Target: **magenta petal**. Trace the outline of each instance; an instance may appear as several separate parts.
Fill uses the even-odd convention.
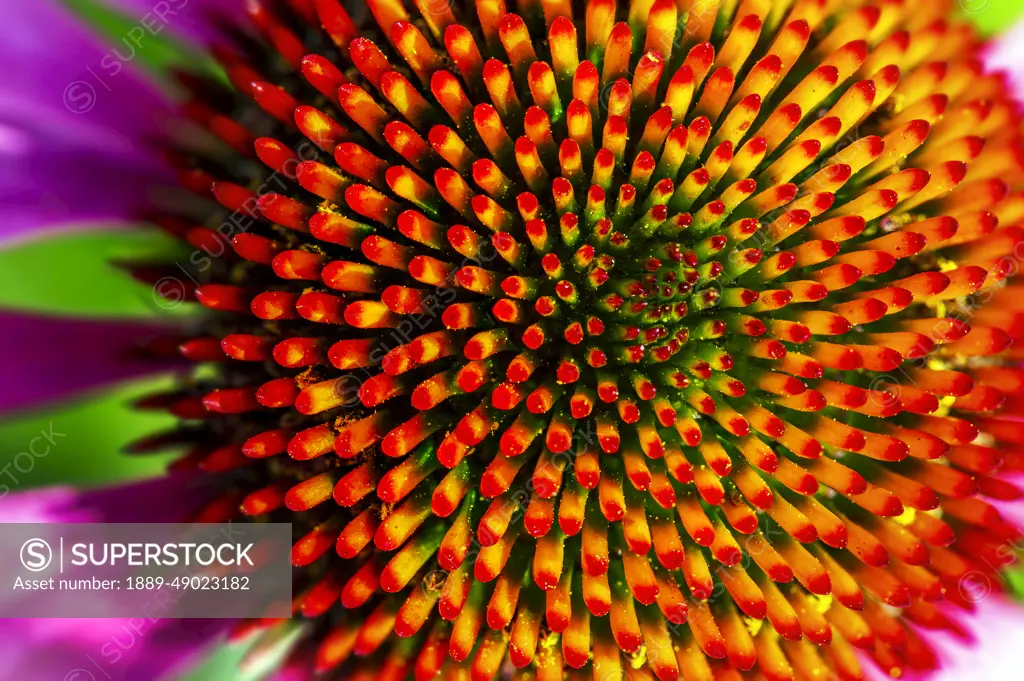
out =
[[[989,583],[989,576],[978,572],[970,574],[970,581],[962,580],[961,587],[973,605],[973,611],[967,612],[950,604],[939,604],[951,619],[960,624],[970,637],[966,640],[948,632],[927,631],[919,628],[915,629],[938,656],[939,668],[930,672],[912,672],[904,670],[900,677],[901,681],[957,681],[961,679],[984,679],[988,681],[1008,681],[1020,678],[1021,650],[1024,650],[1024,606],[1001,593],[1002,585]],[[1007,521],[1024,527],[1024,498],[1007,502],[991,501]],[[862,660],[867,679],[873,681],[892,681],[893,677],[878,668],[866,657]],[[1006,480],[1024,490],[1024,474],[1012,474]]]
[[[49,487],[0,497],[0,515],[5,523],[45,523],[68,522],[88,522],[96,517],[85,510],[77,507],[78,495],[74,489],[62,487]]]
[[[34,523],[121,522],[180,522],[210,497],[208,478],[185,473],[178,473],[140,482],[89,490],[77,490],[67,487],[50,487],[0,495],[0,518],[4,522]]]
[[[1024,648],[1024,610],[1019,603],[1013,603],[1001,594],[993,593],[977,603],[973,613],[966,614],[952,606],[947,606],[953,616],[972,633],[973,640],[969,643],[948,633],[917,630],[940,658],[940,669],[927,673],[902,671],[901,681],[958,681],[966,679],[983,679],[987,681],[1014,681],[1020,678],[1021,652]],[[868,658],[862,658],[866,678],[872,681],[892,681],[893,677],[878,668]]]
[[[71,679],[81,681],[100,679],[107,681],[156,681],[170,678],[196,663],[205,652],[223,641],[234,621],[228,620],[177,620],[138,618],[133,619],[21,620],[0,620],[0,678],[35,681]]]
[[[156,681],[190,665],[207,649],[219,642],[233,624],[233,620],[120,619],[0,620],[0,678],[32,681],[48,679],[107,679],[111,681]],[[158,479],[105,489],[76,492],[67,488],[53,488],[8,494],[0,499],[0,517],[6,522],[180,522],[209,496],[202,478],[179,474]],[[93,678],[87,674],[71,675],[76,669],[92,672]]]
[[[985,64],[991,69],[1005,71],[1009,80],[1009,88],[1011,92],[1024,93],[1024,20],[993,39],[984,54]]]
[[[0,495],[0,518],[4,522],[31,523],[128,522],[180,522],[211,496],[208,490],[209,481],[206,477],[185,473],[178,473],[140,482],[88,490],[78,490],[68,487],[50,487]]]
[[[295,659],[278,670],[267,681],[312,681],[315,677],[313,670],[313,662],[305,657],[300,656]]]
[[[999,512],[1007,522],[1016,527],[1024,528],[1024,495],[1022,497],[1011,501],[1003,501],[992,499],[987,499]],[[1009,472],[1002,477],[1005,481],[1013,485],[1024,493],[1024,473],[1018,472]]]
[[[0,412],[29,408],[88,389],[126,379],[169,369],[173,364],[139,358],[133,354],[140,341],[168,331],[166,326],[109,321],[87,321],[46,317],[0,311],[0,375],[4,376],[5,390],[0,393]]]

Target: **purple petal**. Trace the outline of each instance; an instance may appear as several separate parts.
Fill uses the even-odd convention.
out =
[[[233,622],[229,620],[178,620],[135,618],[127,619],[31,620],[0,620],[0,677],[8,679],[90,681],[97,678],[109,681],[154,681],[167,678],[195,664],[204,653],[224,640]]]
[[[141,359],[133,353],[140,341],[168,331],[167,327],[108,321],[87,321],[52,318],[0,311],[0,327],[5,331],[0,336],[0,375],[4,376],[5,389],[0,392],[0,412],[32,407],[88,389],[170,368],[170,363]]]
[[[83,146],[122,152],[135,151],[137,141],[159,132],[162,116],[170,112],[168,99],[130,64],[117,72],[104,57],[110,57],[110,46],[55,0],[40,0],[36,2],[0,2],[0,59],[8,66],[0,83],[0,121],[32,132],[53,151],[71,140]]]
[[[166,8],[150,0],[107,0],[107,4],[122,11],[127,15],[138,18],[141,25],[156,33],[162,32],[165,28],[178,35],[200,44],[208,44],[219,35],[216,25],[218,19],[236,19],[245,13],[245,0],[166,0]]]
[[[98,222],[113,226],[135,224],[142,211],[151,204],[148,200],[154,187],[169,183],[169,174],[152,163],[131,163],[89,151],[64,151],[46,152],[34,148],[7,159],[11,163],[0,162],[0,246],[9,247],[20,241],[47,236],[57,231],[80,225],[94,225]]]
[[[145,141],[156,139],[171,111],[168,99],[130,65],[114,75],[102,66],[111,49],[54,0],[0,3],[0,62],[8,65],[0,82],[0,244],[33,235],[35,231],[54,224],[81,223],[98,220],[128,220],[145,200],[148,188],[171,178],[155,150]]]
[[[89,490],[76,490],[69,487],[49,487],[0,496],[0,517],[3,522],[34,523],[113,522],[180,522],[209,498],[211,480],[205,476],[198,476],[186,473],[175,473],[145,481]]]

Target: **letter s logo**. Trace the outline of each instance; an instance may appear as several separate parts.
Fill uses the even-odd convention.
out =
[[[34,538],[25,542],[21,549],[20,556],[23,566],[31,572],[39,572],[46,569],[52,561],[52,551],[48,543],[42,539]]]

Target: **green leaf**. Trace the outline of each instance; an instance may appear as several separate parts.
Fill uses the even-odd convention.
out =
[[[193,669],[174,678],[174,681],[222,681],[226,679],[236,679],[240,681],[249,681],[252,677],[240,675],[239,666],[247,649],[247,644],[228,644],[224,643],[216,647],[209,656]]]
[[[167,314],[192,314],[197,308],[193,305],[173,305],[154,293],[153,287],[136,281],[126,271],[111,264],[132,259],[144,260],[181,252],[181,243],[155,228],[97,229],[88,231],[70,230],[49,237],[22,243],[0,251],[0,308],[72,316],[128,318],[167,318]],[[186,284],[191,284],[183,270],[180,279]]]
[[[1024,601],[1024,567],[1019,566],[1009,569],[1004,576],[1007,581],[1010,593],[1019,601]],[[1018,555],[1018,566],[1022,556]]]
[[[123,449],[137,439],[172,427],[177,420],[166,412],[138,411],[131,407],[133,401],[143,396],[175,386],[173,377],[163,376],[144,379],[80,397],[74,401],[31,412],[11,415],[0,423],[0,469],[5,470],[3,483],[12,491],[51,485],[100,486],[161,475],[175,454],[141,455],[125,455]]]
[[[981,33],[988,35],[996,35],[1005,31],[1018,21],[1024,18],[1024,4],[1018,0],[959,0],[958,5],[961,16],[975,24]]]

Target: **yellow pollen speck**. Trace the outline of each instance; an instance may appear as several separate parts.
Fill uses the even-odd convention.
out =
[[[308,369],[295,376],[296,385],[299,389],[303,389],[320,381],[322,377],[320,372],[316,371],[314,366]]]
[[[825,595],[821,595],[809,596],[808,599],[818,613],[823,614],[827,612],[831,607],[833,603],[833,597],[830,593]]]
[[[910,526],[914,521],[916,517],[916,509],[906,506],[904,512],[898,516],[892,518],[893,521],[902,526]]]

